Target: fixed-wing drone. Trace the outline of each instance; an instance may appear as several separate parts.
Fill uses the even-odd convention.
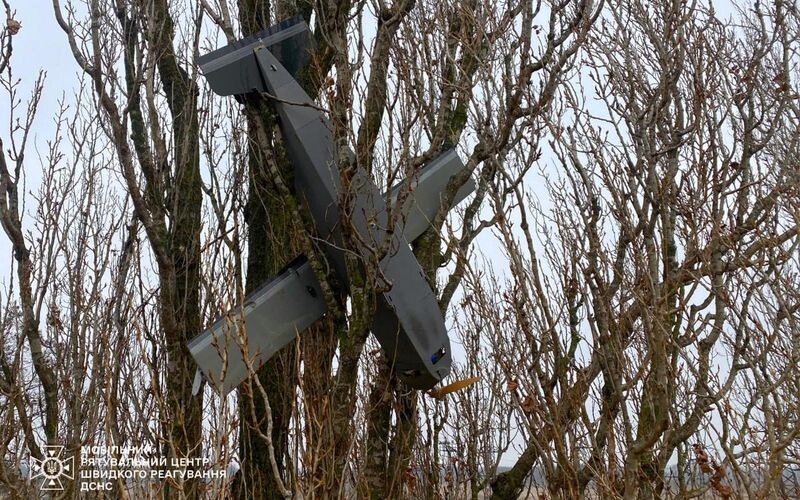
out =
[[[440,207],[440,197],[452,176],[465,168],[456,152],[451,148],[426,165],[417,173],[394,231],[389,231],[388,205],[396,203],[401,186],[397,186],[388,193],[381,193],[363,168],[358,167],[353,180],[347,188],[353,208],[349,221],[359,234],[362,248],[352,249],[365,257],[376,248],[388,243],[389,250],[379,263],[380,271],[391,287],[378,297],[371,331],[375,335],[398,376],[412,387],[422,390],[430,389],[449,374],[451,365],[450,343],[437,301],[409,245],[424,232]],[[343,193],[329,121],[294,78],[308,61],[311,40],[309,28],[301,18],[297,17],[200,57],[199,64],[212,89],[218,94],[239,96],[251,92],[266,92],[273,99],[287,154],[294,167],[295,193],[307,206],[323,251],[341,283],[347,288],[350,282],[346,265],[338,204]],[[326,306],[319,283],[306,257],[300,256],[277,275],[248,296],[233,314],[226,315],[189,343],[189,349],[203,375],[224,395],[237,386],[281,348],[325,314]],[[460,202],[475,189],[471,178],[457,193],[454,204]],[[244,323],[244,338],[235,324],[237,315]],[[195,392],[199,388],[201,379],[195,378]]]

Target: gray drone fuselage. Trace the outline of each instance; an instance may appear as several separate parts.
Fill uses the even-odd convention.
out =
[[[411,190],[395,227],[390,228],[387,202],[395,203],[399,188],[393,189],[388,196],[380,192],[365,170],[357,165],[348,185],[343,187],[329,120],[315,106],[293,75],[306,59],[308,28],[303,21],[289,20],[263,33],[203,56],[199,62],[213,90],[222,95],[239,95],[254,91],[268,92],[273,100],[288,157],[293,165],[296,194],[307,206],[326,257],[346,289],[350,282],[343,248],[347,247],[365,261],[378,254],[381,283],[387,290],[378,295],[371,329],[400,378],[416,389],[430,389],[449,373],[451,364],[450,344],[443,317],[434,294],[408,243],[423,233],[439,209],[442,194],[451,177],[465,167],[454,150],[448,150],[424,167],[408,186]],[[301,261],[283,272],[249,297],[237,313],[244,318],[244,336],[237,334],[236,322],[223,318],[191,343],[190,350],[204,374],[224,393],[237,385],[274,353],[325,312],[317,281],[306,262]],[[345,245],[341,228],[345,222],[359,236]],[[455,203],[464,199],[474,188],[471,178],[456,194]],[[281,306],[283,317],[271,311],[270,300],[274,306]],[[340,201],[347,196],[349,210],[344,214]],[[280,61],[270,49],[282,55]]]

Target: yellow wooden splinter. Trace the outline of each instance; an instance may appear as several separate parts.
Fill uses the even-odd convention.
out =
[[[474,377],[456,381],[450,384],[437,389],[433,389],[428,392],[430,396],[436,399],[442,399],[446,395],[456,391],[460,390],[476,383],[481,377]]]

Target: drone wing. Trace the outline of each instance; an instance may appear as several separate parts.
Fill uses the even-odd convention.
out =
[[[403,234],[407,242],[413,242],[426,231],[440,208],[442,197],[445,192],[451,178],[464,170],[465,166],[455,150],[451,148],[445,151],[422,168],[411,182],[409,195],[405,200],[402,213],[407,214],[402,222]],[[457,192],[451,204],[453,207],[462,201],[475,190],[475,182],[470,176]],[[401,191],[409,186],[404,186],[405,182],[401,182],[393,187],[390,191],[390,204],[394,205]]]
[[[200,370],[215,388],[224,395],[245,380],[276,352],[293,340],[298,334],[324,315],[326,308],[319,284],[306,258],[301,256],[273,278],[245,298],[244,303],[216,321],[211,327],[190,342],[188,347]]]

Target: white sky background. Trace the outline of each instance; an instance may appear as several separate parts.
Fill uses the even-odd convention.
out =
[[[42,167],[36,150],[44,152],[55,131],[54,117],[59,106],[59,100],[65,98],[67,102],[71,102],[79,81],[77,67],[63,33],[55,20],[52,4],[49,0],[10,0],[12,11],[16,11],[14,18],[22,24],[20,31],[13,38],[13,51],[10,63],[14,80],[21,80],[17,90],[20,103],[17,114],[22,115],[39,72],[46,72],[43,94],[32,132],[24,166],[25,174],[25,197],[29,198],[28,193],[35,192],[40,183]],[[3,139],[5,149],[9,149],[10,139],[10,106],[7,88],[0,90],[0,135]],[[4,233],[0,237],[0,281],[8,283],[9,269],[6,263],[10,262],[11,257],[9,240]],[[28,198],[26,213],[32,207]]]

